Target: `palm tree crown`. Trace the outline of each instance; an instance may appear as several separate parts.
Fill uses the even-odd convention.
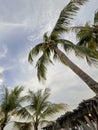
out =
[[[53,30],[48,37],[46,32],[43,37],[43,42],[35,46],[30,52],[28,57],[28,61],[31,63],[33,62],[33,58],[37,56],[40,52],[41,55],[37,61],[36,66],[37,70],[37,74],[39,81],[44,79],[44,80],[46,79],[47,65],[50,63],[52,63],[51,54],[52,52],[53,56],[53,59],[60,59],[61,62],[69,67],[87,84],[89,88],[93,90],[97,95],[98,93],[98,83],[94,80],[88,75],[84,72],[76,65],[59,49],[58,45],[61,44],[65,51],[66,51],[70,49],[75,51],[75,53],[79,55],[92,57],[94,59],[98,59],[98,52],[85,47],[85,48],[81,46],[73,44],[72,42],[61,38],[61,34],[68,30],[69,20],[73,19],[73,17],[79,9],[79,6],[84,4],[88,0],[71,0],[67,6],[62,10],[59,18]]]
[[[26,118],[25,117],[29,119],[32,125],[33,127],[34,125],[34,130],[38,130],[39,123],[40,124],[46,122],[47,122],[46,117],[53,115],[61,110],[65,110],[66,109],[66,105],[62,104],[56,104],[52,103],[49,101],[48,100],[48,99],[50,95],[50,89],[46,88],[43,92],[42,89],[37,91],[38,92],[34,92],[30,90],[29,89],[28,95],[26,97],[27,100],[30,104],[18,109],[16,114],[21,116],[22,118]]]
[[[14,90],[9,91],[9,90],[6,86],[4,94],[3,93],[2,98],[0,106],[0,113],[1,115],[0,120],[0,124],[1,130],[3,130],[6,124],[10,119],[12,111],[15,110],[19,105],[20,107],[20,105],[24,100],[24,98],[22,97],[20,97],[22,90],[23,92],[23,87],[20,87],[18,86],[13,89]]]
[[[50,35],[51,36],[47,36],[47,33],[45,33],[43,37],[43,41],[44,42],[40,43],[33,48],[30,52],[28,57],[28,61],[31,63],[33,62],[33,58],[39,54],[41,51],[42,53],[40,54],[42,54],[40,58],[38,60],[36,64],[37,72],[37,74],[39,81],[43,79],[46,79],[46,74],[45,76],[47,69],[47,67],[46,67],[48,63],[52,63],[52,61],[50,57],[51,57],[51,51],[53,54],[53,58],[55,59],[59,58],[57,54],[57,52],[55,52],[54,47],[54,46],[58,46],[56,45],[61,44],[66,52],[67,50],[72,49],[76,51],[77,52],[79,52],[79,50],[82,54],[85,53],[85,55],[90,55],[91,57],[98,58],[98,54],[95,53],[97,52],[93,52],[91,53],[89,49],[86,49],[78,46],[78,47],[76,46],[70,41],[64,39],[60,39],[62,38],[60,37],[63,32],[64,34],[64,31],[67,31],[69,23],[70,20],[74,18],[73,17],[79,9],[79,6],[83,5],[83,4],[88,1],[86,0],[71,0],[67,6],[61,11],[60,16],[53,30]]]
[[[93,25],[91,25],[88,23],[85,24],[85,26],[82,26],[78,27],[77,25],[76,29],[75,27],[76,31],[78,31],[76,34],[79,41],[77,44],[77,45],[85,47],[90,49],[95,52],[96,52],[97,56],[98,54],[98,12],[95,12],[94,21]],[[87,56],[86,58],[89,64],[94,63],[96,62],[94,61],[98,62],[96,60],[92,58]]]

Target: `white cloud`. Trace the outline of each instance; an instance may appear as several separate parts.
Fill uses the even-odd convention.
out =
[[[1,45],[0,46],[0,58],[2,58],[6,57],[7,51],[7,46],[3,44]]]

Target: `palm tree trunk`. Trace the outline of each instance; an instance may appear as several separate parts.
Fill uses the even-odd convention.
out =
[[[38,130],[38,123],[36,121],[34,124],[34,130]]]
[[[53,46],[53,48],[59,57],[62,62],[68,65],[69,68],[74,72],[87,84],[90,89],[92,89],[93,93],[94,91],[97,96],[98,94],[98,83],[93,79],[86,73],[82,70],[68,58],[65,54],[65,53],[62,52],[57,46]]]

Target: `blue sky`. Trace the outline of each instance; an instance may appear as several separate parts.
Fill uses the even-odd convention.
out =
[[[46,3],[46,0],[9,0],[0,0],[0,86],[5,85],[11,88],[16,86],[19,85],[24,85],[26,89],[27,88],[33,89],[36,90],[40,88],[44,88],[47,87],[51,88],[51,94],[52,94],[50,99],[55,102],[61,102],[69,104],[72,108],[77,106],[79,102],[85,99],[92,97],[94,94],[87,86],[87,85],[80,80],[70,69],[57,62],[53,63],[56,65],[52,66],[52,65],[48,66],[47,79],[47,81],[43,84],[39,83],[37,79],[35,67],[31,65],[28,62],[28,54],[31,48],[42,40],[42,35],[43,37],[44,32],[51,31],[53,28],[59,16],[60,11],[61,11],[68,1],[69,0],[48,0]],[[85,23],[86,21],[93,22],[93,16],[95,11],[98,7],[98,0],[88,0],[91,1],[86,4],[86,5],[82,7],[76,18],[77,19],[73,22],[73,26],[78,24],[80,25]],[[75,63],[79,65],[82,69],[90,75],[96,80],[98,80],[97,74],[98,70],[96,68],[88,66],[85,60],[77,59],[72,53],[70,56]],[[69,34],[68,39],[73,40],[74,40],[74,35]]]

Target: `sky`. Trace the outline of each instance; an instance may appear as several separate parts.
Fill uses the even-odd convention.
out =
[[[31,0],[9,0],[0,0],[0,86],[7,86],[10,88],[12,88],[18,85],[22,85],[27,89],[29,88],[33,90],[37,90],[41,88],[43,89],[47,87],[51,89],[51,95],[50,100],[54,102],[60,103],[64,103],[68,104],[71,108],[76,108],[81,101],[89,98],[94,96],[94,94],[82,80],[67,67],[58,62],[54,62],[54,65],[48,65],[47,79],[44,84],[38,82],[38,80],[36,74],[36,70],[34,66],[29,63],[28,62],[28,55],[32,47],[41,42],[43,34],[48,31],[49,32],[52,30],[59,16],[60,12],[65,6],[68,2],[70,0],[35,0],[37,1]],[[89,2],[82,7],[81,8],[74,21],[73,20],[73,25],[80,25],[85,24],[88,20],[92,25],[93,21],[94,11],[98,8],[98,0],[89,0]],[[89,67],[87,64],[85,60],[76,58],[72,52],[71,51],[69,56],[72,60],[74,62],[81,68],[97,81],[98,81],[97,72],[98,72],[98,68],[93,67],[95,66]],[[69,34],[66,38],[74,41],[74,34]]]

